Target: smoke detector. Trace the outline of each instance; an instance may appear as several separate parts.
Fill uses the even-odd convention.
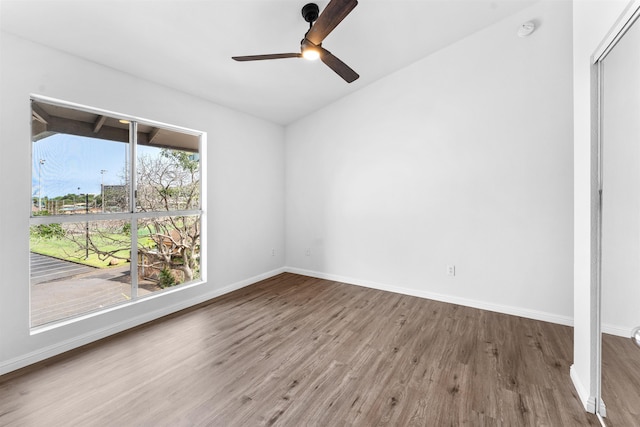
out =
[[[519,37],[523,38],[528,36],[533,33],[535,29],[535,25],[533,21],[529,21],[524,23],[523,23],[519,28],[517,33]]]

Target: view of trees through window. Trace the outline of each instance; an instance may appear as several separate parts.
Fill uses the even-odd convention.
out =
[[[198,133],[131,120],[39,100],[32,100],[32,200],[30,234],[31,270],[31,326],[38,326],[124,303],[168,288],[201,280],[201,182],[200,137]]]

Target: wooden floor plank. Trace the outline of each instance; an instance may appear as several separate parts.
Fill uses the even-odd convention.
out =
[[[598,426],[596,417],[584,412],[569,378],[572,349],[572,328],[419,298],[285,273],[187,310],[0,377],[0,426],[46,425],[261,426],[420,426],[463,425],[480,426],[529,425]],[[631,393],[626,389],[617,390],[610,384],[611,393]],[[628,404],[621,410],[634,411]]]
[[[624,338],[603,333],[602,344],[602,397],[607,409],[606,423],[608,427],[615,427],[636,426],[640,425],[640,348],[634,345],[630,338]]]

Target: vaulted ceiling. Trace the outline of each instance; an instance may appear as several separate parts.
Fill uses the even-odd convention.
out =
[[[325,40],[322,45],[360,74],[359,79],[349,85],[320,62],[291,59],[250,62],[234,62],[231,56],[270,53],[297,52],[308,25],[302,17],[301,10],[307,0],[155,0],[2,0],[0,14],[2,30],[36,42],[89,60],[208,100],[280,124],[288,124],[329,104],[340,98],[533,4],[536,0],[363,0]],[[322,11],[329,1],[316,1]]]

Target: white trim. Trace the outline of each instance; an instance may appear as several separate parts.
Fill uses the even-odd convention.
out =
[[[129,169],[125,174],[124,185],[129,187],[129,213],[133,215],[139,212],[137,209],[138,204],[137,191],[138,176],[137,171],[138,158],[137,154],[138,144],[138,121],[130,121],[129,126],[129,165],[124,166]],[[127,219],[130,221],[130,293],[131,300],[136,301],[139,297],[138,289],[139,283],[138,278],[138,274],[131,274],[139,271],[138,256],[138,228],[139,222],[137,218],[131,217]],[[100,200],[103,207],[104,205],[104,200]],[[200,246],[206,246],[204,243]]]
[[[200,265],[201,279],[206,282],[208,279],[208,269],[207,256],[209,244],[208,243],[208,231],[207,222],[208,200],[207,196],[208,194],[207,181],[208,177],[207,172],[209,165],[207,149],[207,132],[201,133],[199,138],[200,184],[200,228],[201,234],[200,239],[201,243],[200,248]],[[207,242],[207,244],[202,244],[202,242]]]
[[[596,339],[592,341],[592,347],[595,351],[594,367],[595,375],[595,397],[601,397],[602,381],[601,364],[602,354],[602,265],[603,209],[603,159],[602,132],[601,128],[602,124],[602,107],[603,84],[602,64],[599,60],[592,67],[595,77],[596,102],[595,109],[596,118],[597,168],[597,193],[596,234],[595,238],[596,242],[596,258],[595,266],[596,270],[595,281],[595,325],[593,333],[595,334]],[[599,416],[604,416],[604,404],[600,398],[599,405],[597,400],[594,400],[595,408],[594,412]]]
[[[633,328],[626,327],[618,325],[610,324],[602,324],[602,333],[604,333],[621,337],[628,338],[632,337]]]
[[[575,369],[575,365],[572,364],[570,368],[570,377],[572,381],[579,398],[587,412],[594,413],[596,412],[595,403],[595,397],[590,395],[583,385]]]
[[[591,58],[592,64],[602,61],[611,50],[624,35],[627,31],[640,16],[640,0],[630,0],[629,3],[616,22],[597,48]]]
[[[572,381],[579,398],[583,405],[586,411],[590,413],[596,413],[596,396],[590,396],[584,387],[580,380],[578,375],[575,370],[573,363],[570,368],[570,377]],[[599,415],[606,418],[606,407],[603,401],[600,399],[600,410]]]
[[[79,347],[148,322],[207,301],[217,297],[242,288],[285,272],[285,268],[279,268],[234,283],[187,300],[181,301],[175,304],[131,318],[126,319],[120,322],[52,345],[8,360],[0,363],[0,375],[2,375]]]
[[[430,292],[392,285],[379,283],[361,279],[314,271],[291,267],[285,267],[286,272],[360,286],[433,300],[475,308],[542,321],[569,326],[573,326],[573,318],[556,314],[512,306],[497,304],[449,295]]]

